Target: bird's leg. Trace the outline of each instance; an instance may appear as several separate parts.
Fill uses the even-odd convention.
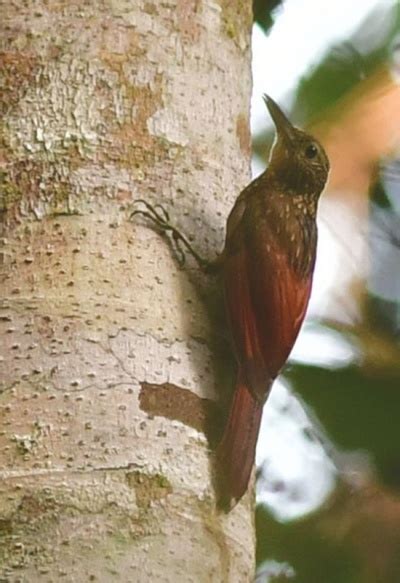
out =
[[[131,220],[136,215],[140,215],[153,222],[154,225],[164,233],[170,233],[178,255],[178,261],[181,266],[185,265],[185,250],[187,251],[191,254],[198,264],[202,271],[206,273],[216,273],[219,269],[222,259],[222,255],[218,256],[216,260],[212,261],[207,261],[198,254],[185,236],[175,227],[171,224],[169,214],[165,208],[159,204],[153,205],[142,199],[138,199],[133,203],[143,205],[146,209],[135,209],[130,216]],[[183,247],[187,248],[184,250]]]

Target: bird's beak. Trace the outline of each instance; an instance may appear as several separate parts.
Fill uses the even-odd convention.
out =
[[[265,94],[263,97],[266,105],[268,109],[276,128],[278,136],[282,138],[286,143],[292,144],[295,137],[295,133],[293,125],[290,122],[280,108],[272,98]]]

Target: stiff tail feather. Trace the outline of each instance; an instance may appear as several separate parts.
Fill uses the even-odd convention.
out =
[[[233,507],[246,491],[255,459],[255,452],[263,408],[263,404],[253,397],[246,385],[240,379],[239,374],[239,381],[236,387],[227,424],[221,441],[217,449],[218,497],[219,506],[228,511]]]

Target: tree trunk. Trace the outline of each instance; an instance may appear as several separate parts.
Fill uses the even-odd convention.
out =
[[[216,511],[207,428],[215,417],[221,429],[222,418],[214,414],[225,376],[218,357],[226,342],[216,327],[210,295],[214,285],[194,269],[180,270],[166,242],[142,221],[129,221],[132,201],[139,198],[163,203],[185,232],[196,232],[195,243],[204,256],[212,257],[222,247],[225,219],[236,195],[249,179],[249,131],[251,2],[238,0],[121,0],[76,2],[48,0],[0,2],[0,179],[2,220],[0,342],[0,579],[6,581],[247,581],[253,578],[254,541],[251,494],[227,516]]]

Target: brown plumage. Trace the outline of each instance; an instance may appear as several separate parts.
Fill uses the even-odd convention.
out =
[[[211,265],[202,259],[183,235],[169,223],[169,215],[159,204],[157,209],[145,200],[135,201],[146,208],[134,210],[131,216],[139,214],[154,222],[162,231],[171,233],[176,244],[181,243],[195,258],[201,267],[210,271],[222,270],[224,283],[225,300],[238,368],[236,385],[224,434],[217,451],[220,503],[227,510],[245,494],[254,462],[256,446],[263,406],[268,396],[273,382],[287,360],[303,321],[310,296],[316,251],[317,235],[316,217],[318,201],[328,176],[329,162],[321,145],[311,136],[293,126],[273,100],[266,96],[265,101],[277,129],[277,136],[266,171],[241,192],[228,218],[225,246],[221,255]]]
[[[275,102],[269,97],[264,98],[276,127],[277,136],[266,171],[249,185],[238,197],[228,219],[225,247],[219,261],[222,266],[226,307],[238,366],[237,381],[227,425],[217,452],[223,486],[221,504],[229,508],[245,494],[254,462],[256,445],[263,407],[274,380],[286,362],[298,334],[305,315],[311,291],[316,252],[317,234],[316,217],[318,200],[328,177],[329,162],[321,145],[311,136],[292,126]]]

